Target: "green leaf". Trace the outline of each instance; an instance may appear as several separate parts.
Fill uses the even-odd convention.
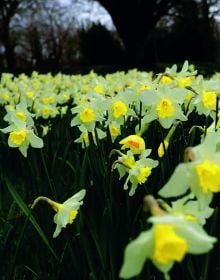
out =
[[[44,243],[45,243],[47,247],[55,258],[58,260],[58,258],[56,255],[56,254],[50,245],[48,240],[44,233],[31,213],[30,210],[24,202],[20,196],[17,191],[8,179],[5,178],[5,182],[8,189],[10,193],[14,200],[25,215],[26,216],[27,216],[41,238]]]

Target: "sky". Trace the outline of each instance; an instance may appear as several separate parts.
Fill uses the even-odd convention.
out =
[[[101,23],[102,25],[106,26],[106,28],[110,30],[114,30],[115,28],[111,18],[107,11],[101,6],[98,2],[94,1],[89,2],[88,0],[78,0],[76,4],[74,4],[70,10],[71,14],[76,14],[77,19],[82,25],[86,25],[91,22],[97,23]],[[70,6],[71,0],[57,0],[59,1],[61,5],[66,6]]]

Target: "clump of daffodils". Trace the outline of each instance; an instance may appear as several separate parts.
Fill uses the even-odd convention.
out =
[[[48,203],[55,211],[56,213],[54,217],[54,223],[56,224],[56,228],[54,234],[53,233],[53,238],[55,238],[60,234],[61,230],[67,226],[67,224],[72,224],[78,214],[79,209],[82,204],[83,204],[83,200],[86,193],[86,189],[82,189],[82,190],[73,195],[73,196],[65,201],[66,202],[60,203],[56,202],[46,197],[40,196],[34,200],[33,204],[31,206],[32,210],[34,208],[39,201],[44,201]]]

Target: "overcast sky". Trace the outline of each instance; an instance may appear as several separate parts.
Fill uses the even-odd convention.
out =
[[[72,8],[70,7],[70,10],[71,14],[76,14],[77,20],[79,21],[84,25],[88,24],[89,22],[93,22],[100,23],[105,26],[110,30],[111,30],[115,29],[111,18],[107,11],[97,2],[96,1],[92,1],[90,2],[86,0],[78,0],[77,3],[72,6]],[[71,1],[72,0],[57,0],[64,6],[70,6]]]

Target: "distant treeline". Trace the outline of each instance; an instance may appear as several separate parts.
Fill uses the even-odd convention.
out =
[[[23,0],[2,0],[0,4],[0,71],[29,72],[36,70],[43,72],[88,72],[92,67],[104,73],[108,68],[111,73],[118,69],[127,69],[133,67],[156,67],[162,63],[181,63],[186,59],[193,63],[207,62],[213,69],[218,68],[220,60],[220,39],[218,22],[214,19],[218,11],[217,0],[177,0],[145,1],[126,1],[126,7],[122,0],[98,0],[104,6],[110,14],[117,30],[110,30],[98,23],[82,25],[78,23],[77,18],[71,14],[67,7],[61,7],[57,1]],[[75,5],[79,0],[72,0],[71,7]]]

